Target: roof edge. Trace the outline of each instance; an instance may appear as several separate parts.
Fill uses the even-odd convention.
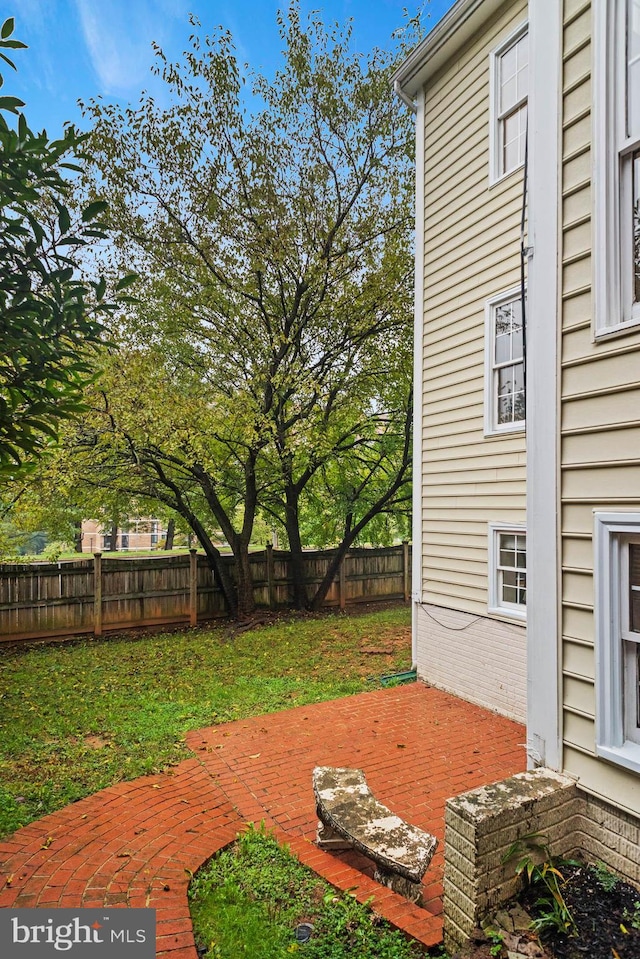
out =
[[[398,85],[403,92],[409,96],[415,96],[425,83],[478,29],[485,22],[504,4],[505,0],[458,0],[393,74],[392,83]]]

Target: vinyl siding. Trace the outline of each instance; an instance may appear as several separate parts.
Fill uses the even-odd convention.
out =
[[[522,197],[522,171],[517,171],[489,188],[489,53],[526,19],[526,3],[509,4],[427,87],[425,94],[424,327],[423,466],[423,591],[430,602],[487,615],[487,555],[489,522],[525,523],[525,446],[523,433],[484,437],[484,309],[487,298],[519,284],[519,226]]]
[[[523,185],[521,169],[489,187],[490,52],[525,21],[527,2],[505,3],[500,13],[429,82],[425,90],[424,318],[423,347],[422,468],[422,597],[439,621],[419,610],[417,628],[419,674],[434,684],[521,720],[525,717],[526,681],[525,628],[506,617],[488,617],[488,563],[489,523],[525,524],[526,464],[524,432],[484,437],[485,353],[485,301],[520,284],[519,235]],[[446,627],[451,616],[468,621],[470,613],[476,622],[462,630]]]
[[[595,688],[593,544],[594,509],[640,508],[640,489],[640,335],[633,333],[596,342],[593,337],[592,317],[591,64],[592,5],[584,0],[564,0],[563,73],[561,328],[561,498],[563,733],[565,771],[580,778],[580,786],[640,815],[640,777],[595,758]]]

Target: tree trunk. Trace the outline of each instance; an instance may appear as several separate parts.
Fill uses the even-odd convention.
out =
[[[206,531],[195,515],[186,510],[179,510],[190,525],[195,535],[205,552],[209,566],[223,594],[227,606],[228,614],[232,617],[238,616],[238,604],[237,593],[227,567],[219,551],[212,543]]]
[[[117,550],[118,525],[117,520],[111,525],[110,535],[109,552],[113,552]]]
[[[285,525],[288,537],[291,560],[291,569],[293,581],[294,603],[295,608],[299,610],[307,608],[308,604],[308,595],[305,577],[303,549],[300,534],[298,500],[298,492],[289,486],[286,491]]]
[[[310,608],[314,611],[321,609],[328,592],[338,573],[346,555],[355,538],[355,536],[347,535],[340,545],[331,559],[326,573],[310,603]]]
[[[76,553],[83,553],[83,541],[82,522],[80,521],[74,524],[74,549]]]
[[[248,546],[249,545],[239,537],[233,551],[236,568],[237,596],[237,615],[239,619],[247,619],[255,609],[255,601],[253,587],[253,579]]]
[[[165,541],[164,550],[169,551],[173,549],[174,538],[175,532],[175,521],[172,517],[168,522]]]

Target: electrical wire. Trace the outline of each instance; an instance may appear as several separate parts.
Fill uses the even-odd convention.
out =
[[[481,616],[477,616],[464,626],[459,627],[449,626],[441,622],[431,613],[429,611],[424,603],[419,603],[421,608],[429,618],[443,628],[450,631],[464,631],[479,621],[486,617]]]

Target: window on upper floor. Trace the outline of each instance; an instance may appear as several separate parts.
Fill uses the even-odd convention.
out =
[[[490,524],[489,532],[489,612],[496,613],[519,619],[526,619],[526,532],[524,527],[518,526]]]
[[[524,24],[491,54],[491,79],[492,85],[491,108],[491,131],[490,182],[494,182],[520,167],[524,163],[527,117],[528,75],[528,42],[527,25]]]
[[[594,42],[595,46],[594,87],[594,169],[595,217],[594,256],[595,268],[595,332],[599,335],[621,332],[640,323],[640,0],[595,0]]]
[[[485,435],[491,435],[523,430],[525,426],[524,338],[523,331],[521,290],[517,288],[498,295],[486,302],[485,313]]]
[[[598,755],[640,772],[640,513],[609,513],[595,512],[595,570],[596,664],[596,734]]]

